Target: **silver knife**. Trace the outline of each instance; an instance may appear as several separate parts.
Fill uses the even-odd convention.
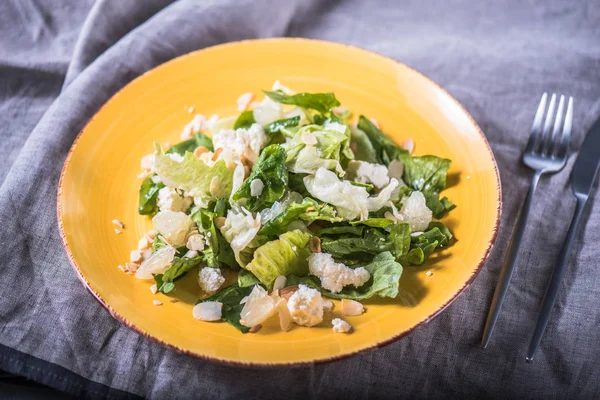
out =
[[[590,129],[581,147],[571,174],[571,187],[576,200],[576,208],[562,249],[546,290],[534,334],[531,340],[527,354],[526,361],[532,362],[545,330],[553,307],[559,292],[561,283],[567,268],[571,250],[578,228],[582,213],[594,184],[600,164],[600,117]]]

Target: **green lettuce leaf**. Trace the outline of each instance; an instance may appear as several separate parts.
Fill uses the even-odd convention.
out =
[[[371,163],[378,163],[379,161],[374,147],[366,133],[360,129],[350,126],[351,134],[351,147],[353,151],[356,160],[365,161]]]
[[[341,105],[333,93],[300,93],[292,95],[285,94],[282,90],[278,90],[276,91],[263,91],[267,96],[274,101],[282,104],[295,105],[303,108],[315,110],[322,113],[327,113],[334,107]]]
[[[305,213],[306,209],[310,207],[310,203],[292,203],[287,207],[285,211],[275,217],[264,224],[259,232],[259,235],[264,235],[269,236],[282,234],[287,231],[290,224],[292,222],[299,219],[301,215]]]
[[[324,236],[321,239],[321,245],[322,251],[330,254],[337,259],[346,259],[367,261],[371,259],[376,255],[383,252],[389,251],[397,258],[401,257],[407,254],[410,248],[411,241],[410,232],[410,225],[406,223],[401,223],[392,225],[389,233],[373,228],[365,229],[363,234],[359,236],[354,235]]]
[[[256,122],[252,110],[248,110],[250,111],[245,111],[240,114],[236,120],[234,124],[234,129],[244,128],[248,128],[253,124]]]
[[[239,273],[238,274],[238,278],[237,282],[240,288],[241,287],[250,287],[261,283],[251,272],[244,269],[241,269]]]
[[[372,227],[381,228],[385,228],[395,223],[389,219],[385,218],[375,217],[374,218],[370,218],[365,220],[359,221],[350,221],[349,224],[352,225],[364,225]]]
[[[230,324],[243,333],[247,333],[249,328],[240,324],[240,314],[244,305],[239,303],[243,298],[249,295],[253,288],[253,286],[245,287],[240,287],[236,282],[211,296],[205,299],[197,301],[196,304],[204,302],[220,302],[223,304],[222,309],[222,319]]]
[[[168,293],[175,289],[175,285],[174,282],[185,275],[189,270],[198,265],[200,265],[203,260],[202,255],[194,258],[187,258],[175,257],[170,268],[162,274],[157,274],[153,276],[156,283],[158,291],[164,294]]]
[[[408,186],[425,194],[438,193],[446,188],[446,177],[451,161],[449,160],[430,155],[418,157],[406,157],[402,160],[404,164],[404,168],[403,179]]]
[[[280,130],[284,128],[288,128],[297,126],[300,122],[300,116],[294,116],[294,117],[278,120],[271,123],[265,126],[264,129],[266,134],[271,136],[272,135],[280,132]]]
[[[402,262],[406,264],[419,265],[423,264],[431,255],[436,250],[451,245],[452,243],[453,236],[449,229],[441,222],[432,222],[426,231],[419,235],[410,237],[410,251],[404,256],[400,258]]]
[[[408,151],[402,149],[398,146],[368,119],[361,114],[357,127],[365,133],[370,141],[375,152],[377,163],[387,165],[393,160],[399,159],[403,161],[408,158],[410,158]]]
[[[271,288],[275,279],[280,275],[286,276],[292,274],[302,276],[308,274],[308,267],[307,258],[310,253],[308,245],[312,235],[298,230],[294,230],[280,235],[278,240],[271,241],[256,249],[253,260],[244,268],[251,272],[269,289]]]
[[[228,197],[231,191],[232,185],[232,171],[229,170],[223,160],[219,160],[211,167],[207,165],[202,161],[189,152],[186,152],[181,162],[174,161],[169,155],[164,154],[160,145],[155,144],[155,162],[154,167],[155,171],[159,176],[162,182],[168,186],[178,188],[185,191],[189,195],[194,197],[194,202],[200,206],[209,202],[213,197],[210,192],[211,181],[216,178],[220,183],[222,190],[223,197]]]
[[[306,197],[302,202],[309,205],[309,206],[304,213],[300,215],[300,219],[307,222],[318,221],[316,220],[331,222],[339,222],[343,221],[343,218],[338,216],[336,209],[332,206],[328,204],[320,202],[309,197]]]
[[[158,194],[159,190],[165,186],[162,182],[154,183],[150,176],[143,180],[139,190],[138,213],[142,215],[152,215],[156,214],[159,210],[157,204]]]
[[[210,203],[207,209],[199,209],[191,215],[191,219],[197,224],[199,232],[204,235],[206,242],[205,250],[201,252],[204,261],[208,267],[217,268],[222,266],[226,266],[232,269],[239,269],[239,265],[235,259],[233,252],[229,244],[218,229],[214,225],[214,218],[224,216],[227,210],[227,203],[225,199],[219,199],[215,202]]]
[[[352,151],[349,146],[350,140],[349,130],[345,125],[337,123],[321,126],[313,124],[301,127],[292,138],[288,139],[285,145],[287,155],[286,162],[289,170],[294,173],[313,173],[320,167],[337,171],[339,175],[343,174],[342,164],[354,158]],[[312,134],[316,139],[316,145],[312,146],[307,146],[302,139],[305,134]]]
[[[359,225],[353,226],[349,224],[338,224],[327,227],[318,230],[314,233],[318,236],[327,235],[344,235],[346,234],[358,236],[362,236],[366,226],[361,226]]]
[[[263,149],[258,160],[254,165],[250,174],[239,189],[233,196],[233,200],[247,199],[246,206],[247,209],[254,212],[268,207],[281,198],[285,192],[288,182],[288,173],[285,164],[286,152],[279,144],[273,144]],[[251,184],[255,179],[259,179],[263,182],[264,186],[262,193],[257,197],[251,196]]]
[[[332,293],[327,290],[322,288],[319,278],[312,276],[303,277],[293,276],[289,276],[287,280],[287,285],[296,285],[301,283],[318,290],[326,297],[342,299],[363,300],[368,299],[374,296],[393,298],[397,297],[399,290],[399,282],[403,269],[401,264],[395,261],[395,257],[389,252],[384,252],[375,256],[371,262],[363,267],[371,274],[371,279],[361,286],[357,288],[351,285],[347,286],[339,293]]]
[[[193,138],[187,140],[176,144],[171,147],[166,153],[169,154],[178,154],[184,156],[186,152],[193,152],[197,147],[202,146],[206,147],[208,150],[212,151],[214,150],[213,143],[211,138],[201,133],[196,133]]]
[[[306,174],[297,174],[289,172],[288,175],[288,186],[290,191],[293,191],[298,193],[304,197],[310,196],[304,184],[303,180]]]

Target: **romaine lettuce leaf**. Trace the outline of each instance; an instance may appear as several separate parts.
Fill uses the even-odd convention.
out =
[[[263,91],[267,96],[274,101],[282,104],[295,105],[303,108],[312,109],[322,113],[327,113],[334,107],[341,105],[333,93],[301,93],[290,95],[285,93],[281,90],[277,90],[275,91]]]
[[[142,215],[152,215],[156,214],[159,210],[157,204],[158,194],[159,190],[166,186],[161,182],[153,183],[151,175],[143,180],[139,190],[138,213]]]
[[[338,216],[336,209],[330,205],[325,203],[320,202],[309,197],[307,197],[302,201],[310,206],[300,215],[300,219],[307,222],[318,221],[316,220],[331,222],[338,222],[343,221],[342,217]]]
[[[202,146],[206,147],[208,150],[213,151],[213,143],[211,138],[201,133],[196,133],[193,138],[187,140],[176,144],[167,150],[166,154],[178,154],[184,156],[186,152],[193,152],[197,147]]]
[[[403,179],[408,186],[425,194],[438,193],[446,188],[446,177],[451,161],[449,160],[430,155],[418,157],[405,157],[401,160],[404,164],[404,170]]]
[[[240,114],[236,120],[234,124],[233,129],[237,129],[242,128],[246,129],[256,122],[252,110],[248,110],[250,111],[245,111]]]
[[[207,165],[191,153],[187,151],[180,162],[174,160],[168,155],[164,154],[159,144],[155,144],[155,158],[154,169],[164,184],[170,187],[177,188],[185,191],[189,195],[194,197],[194,202],[199,206],[205,206],[210,200],[214,198],[210,190],[212,179],[218,181],[221,188],[222,195],[226,197],[230,195],[232,184],[233,174],[227,167],[225,161],[221,160],[217,161],[212,167]]]
[[[227,204],[224,199],[220,199],[208,205],[208,209],[199,209],[191,215],[192,220],[197,224],[199,232],[204,235],[206,242],[206,248],[201,252],[204,261],[208,267],[217,268],[223,265],[227,266],[232,269],[238,269],[239,265],[235,259],[233,252],[229,244],[222,235],[220,231],[214,226],[214,218],[224,216],[226,212]]]
[[[290,172],[288,175],[288,186],[290,190],[298,193],[304,197],[310,196],[304,185],[303,179],[307,174],[296,174]]]
[[[375,256],[371,262],[363,267],[371,274],[371,279],[363,285],[357,288],[351,285],[344,287],[341,292],[335,294],[322,288],[319,278],[312,276],[301,277],[295,276],[288,276],[287,285],[296,285],[301,283],[318,290],[326,297],[335,298],[343,298],[355,300],[364,300],[375,296],[391,298],[397,297],[399,290],[399,282],[403,269],[401,264],[395,261],[395,257],[389,252],[384,252]]]
[[[223,304],[222,309],[222,319],[230,324],[243,333],[247,333],[251,329],[240,324],[240,314],[244,305],[239,303],[243,298],[249,295],[253,288],[253,286],[245,287],[240,287],[236,282],[211,296],[205,299],[197,301],[196,304],[204,302],[219,302]]]
[[[305,213],[306,209],[312,205],[306,201],[302,203],[291,203],[286,209],[286,210],[264,224],[258,234],[268,236],[281,234],[287,231],[287,229],[290,223],[300,218],[301,215]]]
[[[308,274],[308,267],[307,258],[310,253],[308,245],[312,235],[298,230],[294,230],[280,235],[278,240],[271,241],[256,249],[253,260],[244,268],[252,272],[269,290],[276,278],[280,275],[286,276],[292,274],[300,276]]]
[[[364,260],[370,260],[377,254],[388,251],[398,258],[407,254],[410,248],[411,240],[410,233],[410,227],[407,223],[393,224],[389,232],[383,232],[375,228],[364,229],[363,234],[359,236],[346,234],[340,235],[323,234],[321,238],[321,245],[322,251],[327,252],[337,259]]]
[[[411,157],[407,150],[402,149],[398,146],[368,119],[361,114],[357,127],[365,133],[369,139],[375,152],[377,163],[387,165],[393,160],[398,159],[404,162],[405,159]]]
[[[241,287],[249,287],[253,286],[257,284],[261,284],[260,282],[251,272],[244,269],[241,269],[238,274],[238,278],[237,282],[240,288]]]
[[[378,161],[377,154],[374,147],[369,138],[364,131],[355,127],[350,126],[351,134],[351,147],[354,153],[355,159],[361,161],[365,161],[371,163],[377,163]]]
[[[198,265],[203,261],[202,255],[197,257],[191,258],[174,257],[172,266],[162,274],[157,274],[153,276],[156,283],[158,291],[164,294],[171,292],[175,287],[175,281],[185,275],[189,270]]]
[[[316,125],[306,125],[300,128],[295,134],[293,138],[288,139],[285,145],[287,156],[286,161],[289,170],[294,173],[314,173],[321,167],[332,170],[336,170],[339,175],[343,175],[342,162],[346,162],[354,157],[352,152],[349,147],[350,134],[346,126],[338,123],[333,123],[322,126]],[[307,145],[305,142],[307,136],[312,138],[317,143],[313,145]]]
[[[265,133],[270,136],[279,132],[284,128],[288,128],[297,126],[300,122],[300,116],[295,116],[293,117],[275,121],[265,126],[264,127]]]
[[[254,165],[250,174],[239,189],[233,196],[234,200],[238,201],[242,199],[246,199],[246,208],[254,212],[268,207],[281,198],[285,192],[288,182],[288,173],[285,164],[286,152],[279,144],[273,144],[263,149],[258,160]],[[251,184],[256,179],[260,179],[264,185],[262,192],[258,197],[251,196]]]

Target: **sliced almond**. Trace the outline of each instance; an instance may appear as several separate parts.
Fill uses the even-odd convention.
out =
[[[298,286],[289,286],[284,288],[279,291],[279,296],[287,300],[291,297],[296,290],[298,290]]]
[[[140,264],[132,262],[129,262],[125,264],[125,267],[126,271],[131,272],[136,272],[140,266]]]
[[[275,279],[273,286],[273,291],[275,292],[280,290],[284,288],[286,283],[287,278],[285,276],[281,275]]]
[[[212,161],[217,161],[219,156],[223,150],[222,148],[219,148],[215,150],[212,156]]]
[[[341,303],[342,307],[342,315],[347,316],[355,316],[362,315],[364,312],[364,308],[362,304],[356,301],[347,299],[342,299]]]
[[[259,331],[262,327],[262,326],[263,325],[260,324],[256,325],[250,328],[249,331],[251,333],[255,333]]]
[[[221,229],[225,224],[226,220],[226,217],[222,217],[216,217],[214,220],[214,224],[217,229]]]
[[[319,237],[315,236],[313,236],[310,241],[309,246],[310,250],[314,253],[320,253],[321,251],[321,241]]]
[[[123,223],[120,220],[116,219],[111,220],[112,224],[121,229],[124,229],[125,227]]]
[[[402,147],[406,150],[411,154],[412,154],[414,150],[415,144],[413,140],[409,138],[404,141]]]
[[[279,317],[280,326],[283,331],[289,331],[292,325],[293,319],[289,310],[287,304],[286,300],[280,299],[276,305]]]

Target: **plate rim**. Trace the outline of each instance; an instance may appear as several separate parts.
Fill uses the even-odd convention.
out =
[[[381,348],[411,334],[416,330],[426,325],[444,311],[465,292],[482,270],[489,257],[497,239],[503,208],[501,178],[496,160],[490,145],[481,128],[464,106],[439,84],[424,74],[400,61],[374,51],[343,43],[317,39],[276,37],[272,38],[249,39],[224,43],[192,51],[170,59],[153,67],[130,81],[117,91],[97,109],[92,117],[87,121],[74,140],[68,152],[61,170],[57,191],[57,219],[61,243],[69,261],[79,280],[95,299],[112,317],[131,330],[155,343],[162,345],[179,353],[196,358],[234,367],[255,367],[268,368],[286,366],[292,366],[296,367],[317,365],[345,359]],[[463,286],[457,290],[449,300],[434,312],[408,329],[388,339],[368,345],[363,348],[345,353],[307,361],[273,362],[249,362],[225,359],[192,351],[164,341],[143,330],[127,320],[105,302],[83,275],[69,247],[64,229],[61,202],[63,194],[63,181],[68,165],[79,142],[88,127],[109,103],[122,94],[123,91],[135,82],[158,69],[171,63],[212,49],[233,46],[250,42],[296,42],[315,43],[348,48],[352,50],[373,54],[387,61],[401,66],[418,75],[441,91],[456,106],[461,110],[475,128],[482,140],[492,161],[496,178],[496,196],[497,207],[493,230],[486,249],[477,266]]]

